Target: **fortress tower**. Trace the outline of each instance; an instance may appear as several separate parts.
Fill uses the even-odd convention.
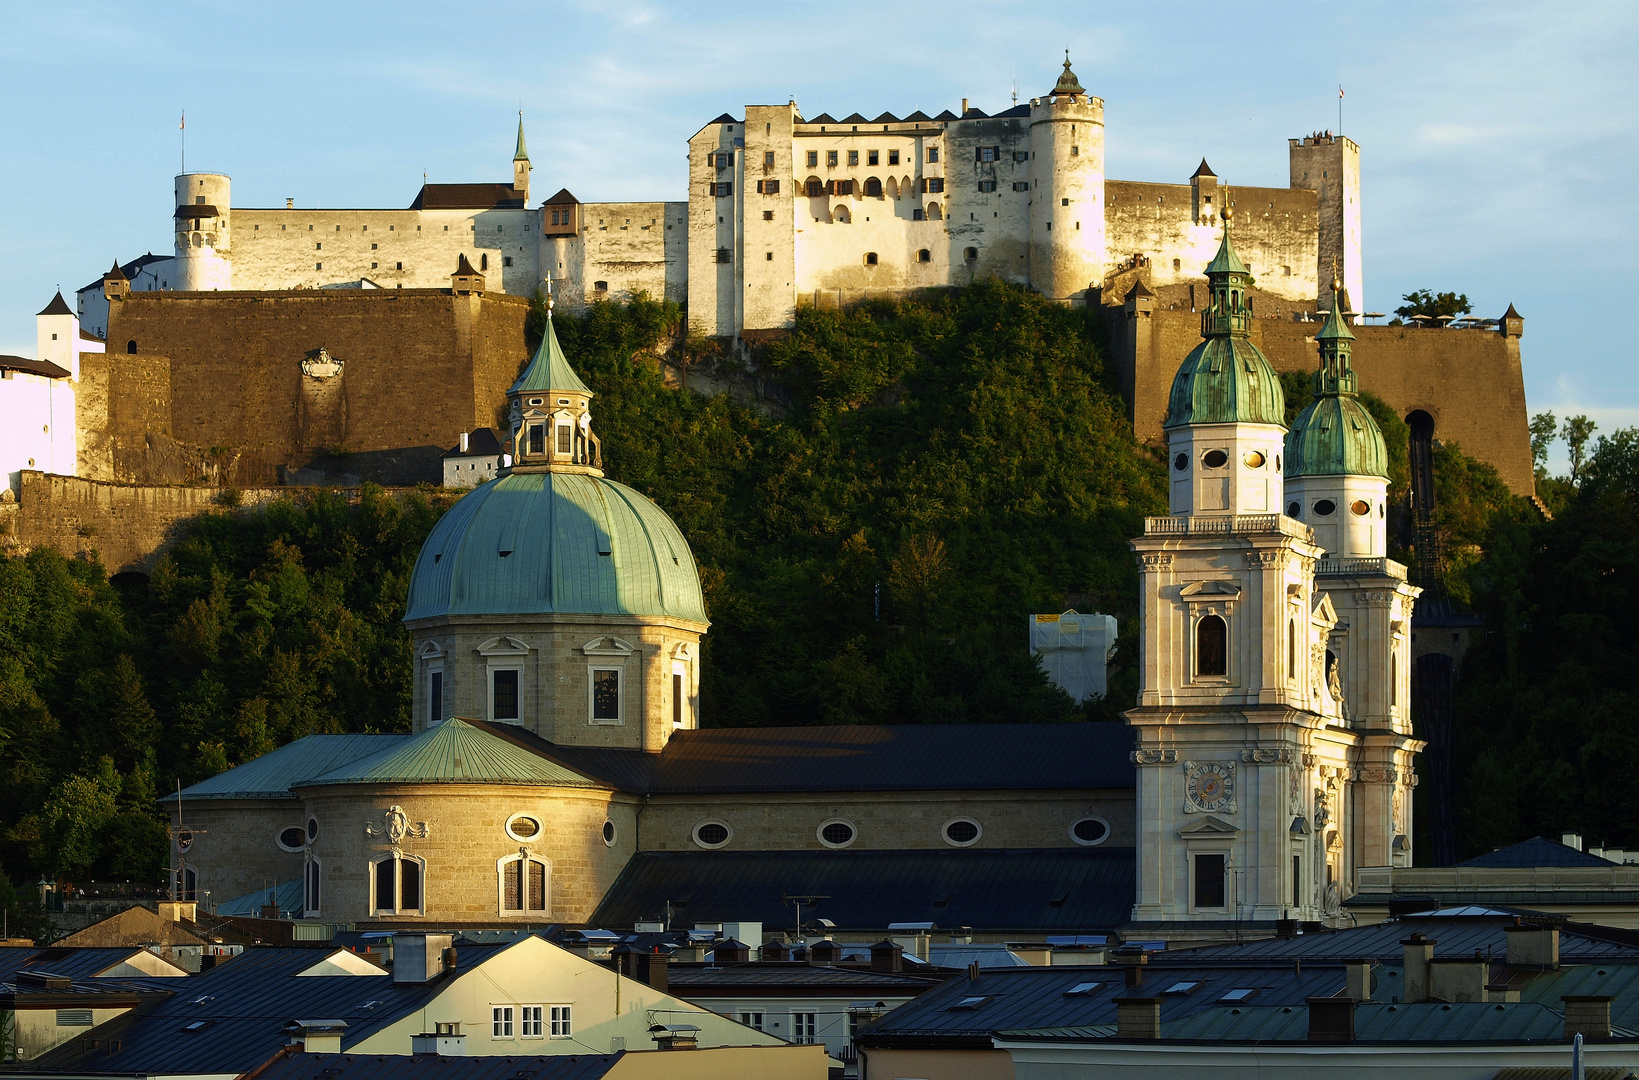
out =
[[[1030,279],[1032,286],[1050,298],[1086,300],[1089,289],[1102,283],[1107,262],[1104,193],[1105,189],[1103,99],[1088,95],[1073,72],[1067,53],[1062,73],[1051,93],[1032,102],[1030,109],[1031,174],[1033,179],[1029,231]]]
[[[1317,300],[1320,310],[1332,307],[1332,289],[1327,286],[1337,277],[1356,305],[1364,305],[1360,191],[1360,147],[1348,138],[1328,132],[1289,141],[1290,186],[1295,189],[1305,189],[1317,192],[1319,224],[1318,233]]]
[[[197,173],[180,175],[175,178],[175,249],[178,260],[176,288],[182,291],[226,290],[232,287],[231,258],[231,184],[228,175]]]

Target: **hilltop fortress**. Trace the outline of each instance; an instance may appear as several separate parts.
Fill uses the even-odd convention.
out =
[[[1332,307],[1334,274],[1350,307],[1365,311],[1359,146],[1329,131],[1289,140],[1287,188],[1234,186],[1202,162],[1182,184],[1113,180],[1105,177],[1103,100],[1088,93],[1067,62],[1050,92],[991,116],[982,111],[806,117],[792,101],[719,116],[690,137],[687,199],[673,202],[582,202],[565,189],[532,206],[532,165],[520,123],[509,179],[492,183],[424,184],[406,209],[235,208],[228,175],[192,172],[175,178],[174,255],[138,258],[79,292],[79,325],[106,343],[107,384],[143,387],[80,419],[81,476],[127,483],[169,483],[205,471],[242,487],[285,482],[323,452],[340,453],[373,477],[370,454],[393,456],[393,482],[412,482],[467,430],[500,427],[505,388],[524,358],[524,303],[550,274],[562,311],[643,293],[686,304],[690,328],[746,349],[790,329],[803,306],[832,306],[998,277],[1067,304],[1100,309],[1103,340],[1139,438],[1159,442],[1172,359],[1197,334],[1207,266],[1230,211],[1236,247],[1249,270],[1250,332],[1279,372],[1310,369],[1319,317]],[[1385,399],[1428,441],[1454,438],[1524,495],[1533,490],[1519,345],[1524,320],[1510,316],[1451,328],[1355,325],[1360,387]],[[438,400],[407,427],[403,402],[384,386]]]

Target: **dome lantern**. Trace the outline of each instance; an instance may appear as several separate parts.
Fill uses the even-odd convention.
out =
[[[510,468],[514,471],[561,471],[586,473],[601,476],[601,444],[591,431],[590,400],[593,395],[570,366],[557,339],[553,319],[552,279],[549,274],[545,281],[547,309],[546,328],[533,359],[509,389],[508,425],[513,453]]]

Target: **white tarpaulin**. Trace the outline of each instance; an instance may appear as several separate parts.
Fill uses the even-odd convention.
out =
[[[1106,694],[1106,665],[1114,653],[1118,621],[1112,616],[1100,614],[1083,614],[1070,610],[1059,614],[1038,614],[1027,617],[1031,652],[1042,657],[1043,666],[1049,677],[1078,703]]]

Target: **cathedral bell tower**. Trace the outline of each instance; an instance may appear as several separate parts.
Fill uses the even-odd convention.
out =
[[[1325,644],[1339,621],[1330,600],[1315,587],[1314,568],[1323,551],[1307,525],[1282,514],[1285,395],[1270,363],[1248,337],[1251,315],[1245,300],[1254,280],[1231,243],[1226,220],[1225,239],[1207,271],[1212,299],[1202,318],[1202,342],[1183,360],[1172,386],[1166,426],[1172,484],[1170,517],[1146,519],[1144,534],[1130,543],[1139,556],[1141,683],[1138,705],[1124,715],[1136,734],[1138,845],[1135,920],[1177,939],[1217,937],[1237,924],[1341,915],[1338,872],[1326,877],[1327,844],[1343,852],[1348,801],[1339,787],[1357,739],[1345,730],[1341,706],[1325,679]]]

